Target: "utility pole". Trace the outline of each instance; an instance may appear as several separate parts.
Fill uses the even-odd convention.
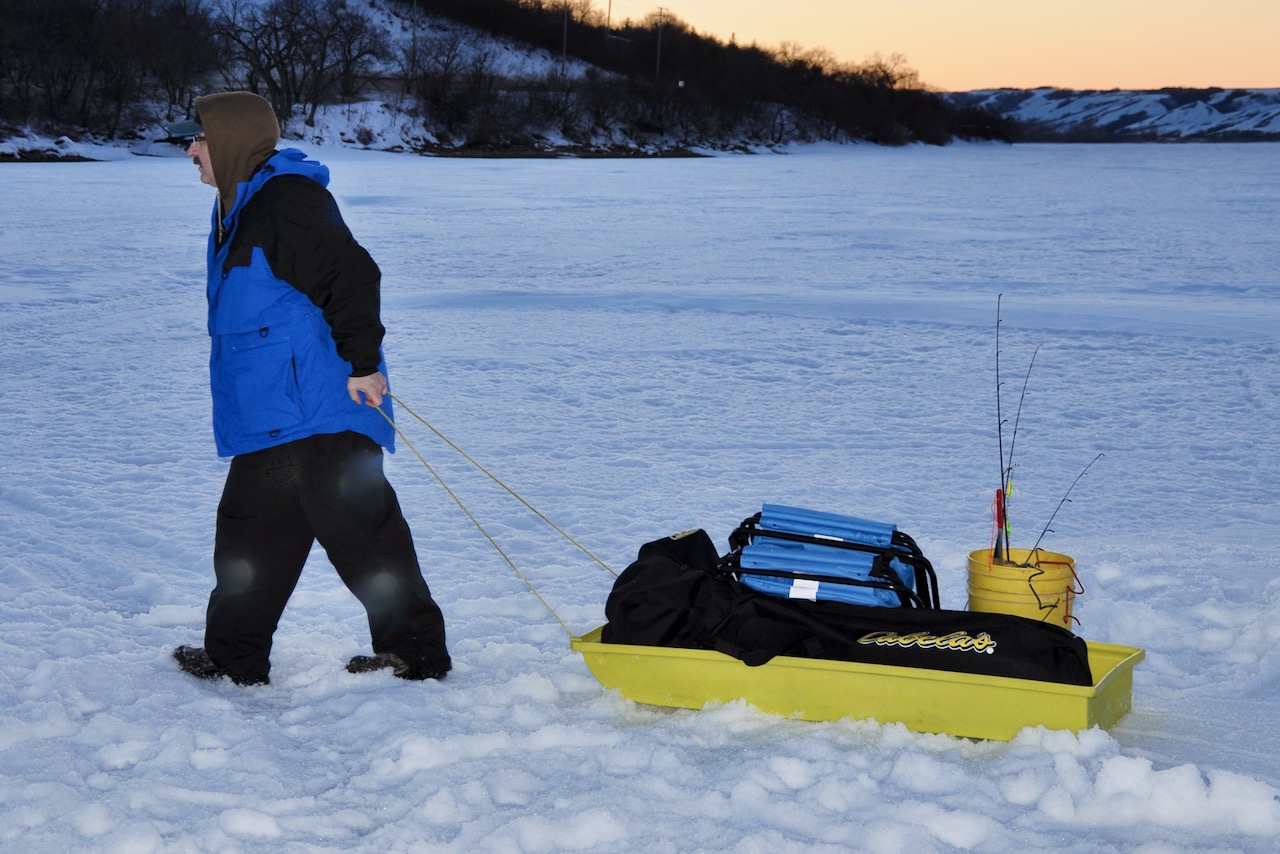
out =
[[[569,21],[569,1],[565,0],[563,10],[563,30],[562,53],[562,64],[567,62],[567,44]]]
[[[655,77],[660,77],[662,33],[667,11],[665,7],[659,7],[657,11],[658,19],[657,48],[657,55],[655,71]]]

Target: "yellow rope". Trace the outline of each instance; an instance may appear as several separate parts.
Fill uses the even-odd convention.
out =
[[[560,625],[567,635],[572,639],[573,634],[569,627],[487,531],[437,472],[426,460],[383,409],[379,406],[377,410],[388,422],[406,446],[410,448],[424,466],[464,513],[472,523],[489,542],[517,576],[528,588]],[[398,398],[392,398],[399,404]]]
[[[449,446],[503,489],[519,501],[534,514],[599,565],[616,577],[618,573],[537,509],[478,462],[426,420],[394,395],[388,395],[404,410],[429,429]]]

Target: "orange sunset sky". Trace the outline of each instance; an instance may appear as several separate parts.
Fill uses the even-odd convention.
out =
[[[1144,89],[1165,87],[1280,88],[1280,0],[1074,0],[1065,3],[1040,0],[660,0],[592,0],[601,13],[610,9],[613,21],[638,20],[662,7],[700,33],[773,48],[788,41],[810,48],[824,47],[840,61],[861,62],[874,53],[903,55],[925,84],[937,89],[955,91],[984,88],[1053,86],[1081,89]]]

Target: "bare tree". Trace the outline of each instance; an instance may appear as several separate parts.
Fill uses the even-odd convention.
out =
[[[12,117],[37,116],[56,122],[78,122],[84,119],[83,111],[93,87],[93,65],[100,3],[95,0],[70,0],[51,8],[37,0],[8,0],[0,10],[0,61],[5,82],[2,102]]]
[[[491,114],[500,94],[499,78],[493,68],[491,55],[482,43],[466,35],[461,28],[454,28],[427,39],[418,48],[419,72],[413,81],[412,90],[420,100],[430,120],[435,122],[440,130],[450,135],[467,133],[467,128],[476,122],[478,116]]]
[[[193,85],[217,67],[218,57],[212,31],[212,19],[205,0],[161,0],[152,19],[152,36],[148,49],[150,71],[166,100],[165,117],[171,119],[178,113],[188,111],[194,98]]]
[[[349,9],[342,3],[330,0],[330,5],[335,6],[331,14],[332,25],[326,37],[330,41],[335,59],[335,67],[339,96],[345,100],[354,99],[359,93],[375,62],[388,59],[390,55],[390,49],[384,34],[375,28],[366,16]]]
[[[169,109],[189,93],[201,74],[212,67],[213,52],[208,17],[200,0],[45,0],[0,0],[0,115],[33,118],[115,136],[130,122],[147,120],[142,113],[149,101],[167,100]]]
[[[273,0],[265,6],[245,0],[218,0],[220,36],[230,48],[233,61],[240,63],[249,89],[261,89],[283,121],[292,115],[296,104],[307,112],[307,124],[313,124],[316,110],[336,89],[343,97],[353,97],[371,62],[388,54],[385,40],[364,15],[349,8],[345,0]]]
[[[276,0],[265,7],[248,0],[217,0],[216,6],[219,13],[218,34],[227,48],[229,65],[224,74],[233,75],[242,74],[249,89],[263,94],[272,105],[282,122],[292,115],[294,104],[299,103],[311,64],[308,47],[303,42],[303,32],[297,24],[297,16],[305,10],[303,0]]]

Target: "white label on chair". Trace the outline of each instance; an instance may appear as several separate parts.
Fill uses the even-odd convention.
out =
[[[789,598],[804,599],[811,601],[816,601],[819,582],[806,579],[794,579],[789,592]]]

